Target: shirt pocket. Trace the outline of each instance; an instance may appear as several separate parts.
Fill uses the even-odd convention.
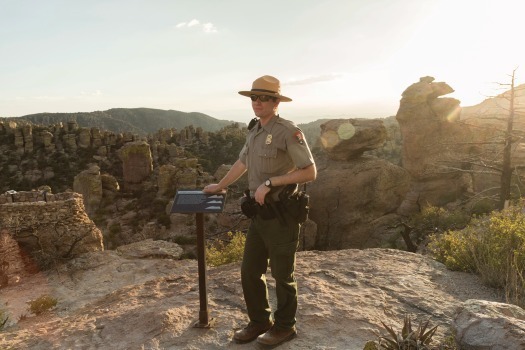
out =
[[[277,148],[273,147],[265,147],[259,151],[258,157],[260,164],[260,172],[270,174],[278,170],[277,157],[278,151],[277,153]]]

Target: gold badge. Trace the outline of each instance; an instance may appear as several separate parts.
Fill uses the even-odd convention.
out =
[[[266,145],[270,145],[272,141],[272,134],[268,134],[266,138]]]

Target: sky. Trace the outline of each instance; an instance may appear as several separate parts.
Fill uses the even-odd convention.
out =
[[[375,118],[396,115],[402,91],[425,75],[447,83],[456,91],[448,96],[459,99],[462,106],[474,105],[500,92],[498,83],[508,83],[510,74],[516,69],[516,83],[520,84],[525,79],[525,45],[523,41],[523,18],[525,3],[519,0],[270,0],[263,1],[229,0],[0,0],[0,117],[13,117],[42,112],[88,112],[119,108],[141,107],[204,113],[218,119],[248,122],[253,116],[250,100],[236,92],[251,89],[252,81],[265,74],[280,78],[282,94],[292,98],[292,102],[280,104],[280,116],[302,123],[322,118]]]

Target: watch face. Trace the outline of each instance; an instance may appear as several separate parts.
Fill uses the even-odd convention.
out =
[[[271,181],[269,179],[265,181],[265,185],[268,187],[272,186],[271,185]]]

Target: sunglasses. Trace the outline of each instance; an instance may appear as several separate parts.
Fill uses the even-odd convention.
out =
[[[274,97],[266,95],[250,95],[251,100],[254,102],[258,100],[258,99],[262,102],[266,102],[274,99]]]

